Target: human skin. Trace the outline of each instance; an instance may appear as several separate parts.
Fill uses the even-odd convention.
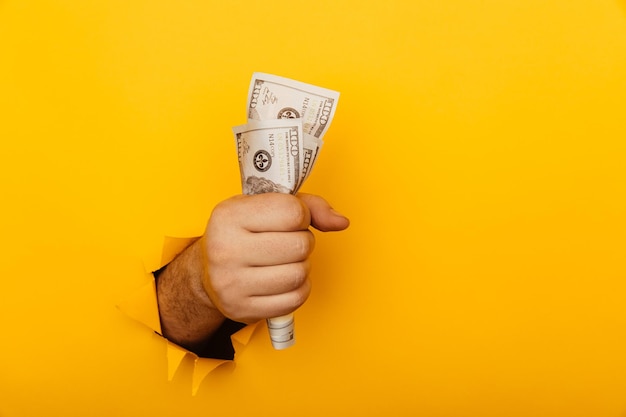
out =
[[[223,201],[213,209],[204,234],[171,262],[158,276],[157,295],[163,336],[192,351],[203,345],[227,318],[241,323],[252,323],[262,319],[280,316],[293,312],[305,302],[311,290],[309,258],[314,248],[315,238],[310,227],[326,232],[345,230],[349,225],[349,220],[334,210],[321,196],[300,193],[296,196],[278,193],[268,193],[256,195],[239,195]]]

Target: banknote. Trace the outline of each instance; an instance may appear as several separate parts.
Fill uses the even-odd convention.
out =
[[[323,138],[334,116],[339,94],[331,90],[273,75],[262,73],[253,73],[248,96],[248,123],[233,128],[237,148],[243,194],[256,194],[268,192],[296,193],[310,174],[323,146]],[[268,328],[272,344],[275,349],[284,349],[295,344],[294,314],[267,319]]]
[[[334,116],[339,96],[338,92],[298,81],[270,74],[255,72],[252,78],[248,94],[248,120],[260,120],[290,118],[302,118],[303,133],[311,135],[318,139],[322,139],[328,128]]]
[[[275,349],[280,350],[292,346],[295,342],[295,325],[294,314],[288,314],[283,316],[272,318],[267,320],[267,324],[272,344]]]
[[[254,121],[233,128],[236,144],[241,177],[242,188],[243,194],[258,194],[268,192],[295,193],[301,181],[301,177],[303,161],[303,139],[301,119],[277,119],[273,120]]]
[[[275,120],[252,121],[245,125],[237,126],[233,128],[238,155],[243,193],[248,195],[270,192],[295,193],[302,182],[301,174],[304,170],[300,167],[307,162],[303,158],[304,153],[302,127],[301,119],[273,119]],[[278,350],[292,346],[295,342],[294,319],[293,313],[283,316],[267,320],[268,328],[273,347]]]
[[[318,139],[311,135],[304,133],[302,164],[301,166],[300,181],[295,190],[296,193],[303,184],[310,174],[316,161],[323,144],[323,140]]]
[[[298,118],[302,119],[304,138],[303,160],[301,178],[293,193],[297,192],[311,172],[323,144],[322,138],[332,122],[339,97],[339,92],[294,80],[270,74],[257,72],[253,74],[248,93],[248,120],[291,119]]]

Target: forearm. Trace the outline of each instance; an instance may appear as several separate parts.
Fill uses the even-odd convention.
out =
[[[192,351],[199,349],[213,334],[225,320],[224,316],[214,307],[205,290],[202,283],[205,269],[203,264],[204,256],[202,252],[202,239],[198,239],[175,259],[160,273],[157,283],[157,296],[163,336],[175,343]]]

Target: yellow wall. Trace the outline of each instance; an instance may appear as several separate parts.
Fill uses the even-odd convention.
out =
[[[626,5],[618,0],[434,1],[423,0],[279,2],[244,1],[0,0],[0,240],[0,417],[28,416],[323,415],[620,417],[626,415],[626,106]],[[324,195],[353,221],[349,232],[318,236],[311,300],[296,314],[298,343],[287,351],[274,351],[261,326],[234,363],[216,369],[191,396],[192,358],[188,356],[169,383],[165,341],[115,308],[119,301],[149,281],[143,266],[160,257],[164,236],[199,235],[214,203],[241,191],[231,127],[244,122],[247,87],[253,71],[265,71],[338,90],[342,95],[320,159],[304,190]]]

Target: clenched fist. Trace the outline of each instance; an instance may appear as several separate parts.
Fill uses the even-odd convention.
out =
[[[334,211],[322,197],[308,194],[293,195],[277,193],[267,193],[252,196],[242,195],[225,200],[215,207],[208,222],[205,234],[164,269],[158,280],[159,309],[164,336],[190,349],[209,338],[226,317],[236,321],[248,323],[293,312],[306,301],[311,289],[309,278],[309,257],[315,246],[315,237],[308,227],[312,226],[322,231],[339,231],[349,227],[348,219]]]

